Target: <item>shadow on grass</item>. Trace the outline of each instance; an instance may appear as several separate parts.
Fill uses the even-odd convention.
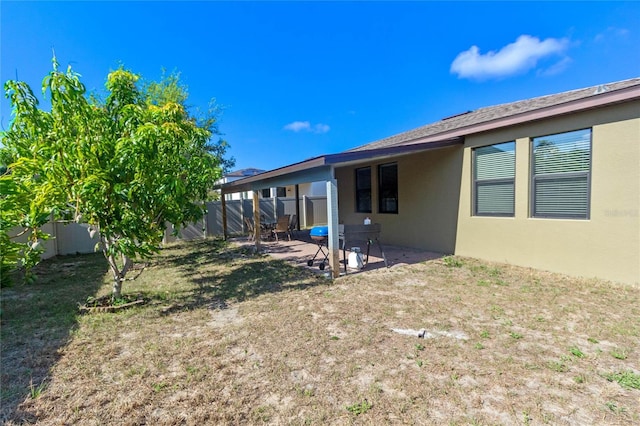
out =
[[[322,284],[328,284],[327,280],[308,271],[294,266],[283,260],[275,260],[266,255],[256,254],[250,247],[232,247],[222,240],[211,239],[188,243],[189,253],[180,253],[185,249],[183,245],[168,248],[164,250],[163,257],[156,265],[177,268],[185,280],[195,286],[193,290],[174,295],[171,300],[172,305],[162,312],[166,314],[205,306],[222,309],[232,302],[239,302],[265,294],[284,291],[301,290]],[[152,301],[158,297],[151,296]]]
[[[3,288],[0,298],[1,304],[1,328],[0,333],[2,348],[1,400],[0,423],[12,420],[18,423],[32,423],[37,421],[33,414],[20,410],[20,404],[24,401],[36,396],[46,387],[50,370],[60,358],[60,349],[68,342],[70,335],[77,326],[78,304],[86,301],[87,297],[95,295],[103,283],[108,266],[101,253],[87,255],[61,256],[44,261],[33,270],[38,280],[33,284],[17,284],[9,288]]]

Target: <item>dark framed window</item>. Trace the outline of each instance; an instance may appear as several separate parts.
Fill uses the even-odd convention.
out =
[[[559,218],[588,219],[590,214],[591,142],[592,135],[591,128],[533,138],[531,145],[532,153],[531,180],[531,216],[543,218]]]
[[[262,198],[270,198],[271,196],[271,192],[270,188],[266,188],[261,190],[262,196]]]
[[[279,198],[284,198],[287,196],[286,193],[286,187],[277,187],[276,190],[276,196]]]
[[[371,167],[365,167],[363,168],[359,168],[355,170],[356,201],[356,212],[368,213],[372,213],[371,184]]]
[[[513,141],[473,149],[473,214],[479,216],[503,216],[510,217],[514,216],[515,200],[515,142]]]
[[[379,213],[398,213],[398,169],[396,163],[378,165],[378,187]]]

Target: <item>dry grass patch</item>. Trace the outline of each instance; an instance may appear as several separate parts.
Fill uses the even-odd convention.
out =
[[[2,407],[9,425],[26,421],[41,424],[362,424],[630,424],[639,423],[640,307],[638,289],[594,280],[580,280],[533,270],[454,257],[419,264],[346,276],[331,283],[307,271],[212,240],[197,243],[172,245],[163,251],[136,281],[125,283],[125,292],[141,294],[152,302],[121,312],[77,316],[73,303],[109,292],[109,283],[99,258],[89,256],[75,259],[92,264],[93,275],[76,270],[85,280],[70,283],[56,267],[64,258],[41,265],[56,271],[50,283],[2,290]],[[43,317],[63,315],[69,320],[59,326],[35,316],[30,299],[49,301],[37,308]],[[391,330],[425,330],[425,339]],[[40,390],[31,391],[29,379],[37,371],[35,386],[45,383]]]

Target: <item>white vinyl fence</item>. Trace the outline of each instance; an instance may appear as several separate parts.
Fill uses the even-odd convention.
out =
[[[69,222],[58,221],[54,222],[49,221],[41,229],[52,237],[43,243],[44,251],[41,258],[46,259],[58,255],[81,254],[94,252],[96,245],[100,239],[98,233],[91,239],[88,229],[88,225]],[[9,234],[13,236],[17,235],[24,229],[20,228],[14,228]],[[24,235],[17,238],[16,241],[26,242],[28,235]]]
[[[88,225],[71,222],[56,221],[45,224],[42,229],[52,237],[43,244],[45,249],[41,258],[45,259],[58,255],[93,253],[99,240],[99,233],[92,238],[89,233]],[[173,236],[173,227],[169,225],[165,234],[164,242],[170,242],[178,239],[187,241],[204,238],[211,236],[223,236],[221,201],[207,203],[207,214],[202,220],[181,228],[177,236]],[[305,196],[299,199],[300,213],[299,224],[301,229],[307,229],[315,226],[327,224],[327,204],[325,196],[309,197]],[[232,200],[226,202],[227,212],[227,225],[228,235],[243,235],[248,233],[244,220],[246,216],[253,220],[253,207],[252,200]],[[286,198],[276,198],[260,199],[260,211],[266,222],[275,222],[279,216],[287,214],[296,215],[295,198]],[[17,235],[22,229],[15,228],[12,235]],[[26,241],[27,235],[18,238],[19,241]]]
[[[299,224],[301,229],[327,224],[327,204],[326,197],[322,196],[310,197],[305,196],[299,199]],[[225,202],[227,211],[227,231],[229,235],[239,235],[248,233],[244,219],[249,217],[253,222],[253,200],[232,200]],[[276,222],[278,217],[288,214],[292,216],[296,214],[295,198],[290,197],[259,199],[260,212],[266,222]],[[207,203],[206,229],[202,230],[207,236],[223,235],[222,212],[221,201]]]

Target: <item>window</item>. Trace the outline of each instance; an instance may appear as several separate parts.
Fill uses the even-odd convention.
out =
[[[514,216],[515,195],[514,188],[515,164],[515,141],[473,149],[474,193],[473,214],[479,216]]]
[[[378,166],[379,211],[381,213],[398,213],[398,181],[397,164],[393,163]]]
[[[584,129],[565,133],[533,138],[532,143],[532,186],[531,215],[535,217],[556,218],[574,218],[589,219],[591,152],[591,129]]]
[[[262,196],[262,198],[270,198],[271,196],[271,192],[270,188],[266,188],[261,190]]]
[[[356,212],[371,213],[372,209],[371,192],[371,167],[365,167],[363,168],[359,168],[355,170],[356,176],[355,175],[356,183]]]
[[[286,193],[286,187],[277,187],[276,190],[276,196],[279,198],[284,198],[287,196]]]

